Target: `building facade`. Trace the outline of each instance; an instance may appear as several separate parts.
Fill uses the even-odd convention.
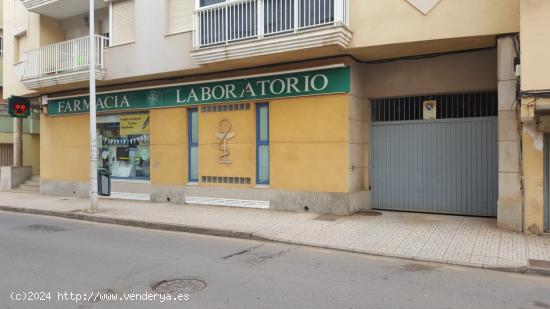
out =
[[[22,159],[24,165],[32,167],[32,173],[36,175],[40,175],[40,170],[39,147],[40,143],[39,139],[40,109],[33,112],[29,118],[24,120],[22,125],[23,135],[23,147],[27,150]],[[7,101],[3,99],[0,102],[0,166],[11,166],[13,163],[13,149],[14,145],[13,134],[13,120],[8,114],[8,110]],[[3,2],[0,2],[0,31],[0,94],[3,90],[3,58],[4,54],[3,33]]]
[[[543,37],[549,34],[550,5],[544,0],[396,0],[231,0],[97,0],[96,5],[96,57],[99,165],[112,173],[114,196],[155,201],[249,207],[348,215],[366,208],[495,217],[502,228],[539,234],[548,229],[548,193],[545,113],[550,82],[544,71],[548,66]],[[5,57],[4,74],[4,96],[23,94],[42,106],[40,150],[41,191],[45,194],[87,196],[89,188],[88,76],[89,70],[87,1],[4,0]]]

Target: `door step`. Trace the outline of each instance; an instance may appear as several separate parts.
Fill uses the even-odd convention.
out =
[[[33,175],[32,177],[21,184],[18,187],[11,190],[12,192],[29,193],[39,193],[40,191],[40,176],[38,175]]]

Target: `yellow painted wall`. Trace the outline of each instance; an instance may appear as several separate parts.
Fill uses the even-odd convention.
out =
[[[539,90],[550,89],[550,77],[548,73],[550,66],[550,56],[549,58],[550,42],[548,39],[550,36],[550,1],[546,0],[521,0],[521,62],[522,80],[521,82],[522,90]]]
[[[270,101],[269,110],[270,118],[271,188],[293,190],[331,192],[348,192],[348,170],[349,152],[348,95],[330,95],[328,96],[316,96],[276,100]]]
[[[347,95],[330,95],[275,100],[269,101],[270,117],[270,156],[271,188],[278,189],[317,192],[347,192],[349,187],[348,169],[349,157],[349,126],[348,122],[349,106]],[[252,182],[248,187],[254,186],[256,172],[255,147],[256,132],[255,105],[251,103],[251,110],[223,112],[202,112],[199,107],[199,176],[217,176],[250,177]],[[86,180],[88,176],[88,115],[73,115],[75,116],[41,117],[41,156],[42,178],[49,180]],[[186,185],[188,169],[187,146],[187,108],[182,108],[150,110],[151,158],[151,183],[159,185]],[[219,157],[218,140],[215,135],[219,132],[219,124],[222,119],[228,119],[232,124],[232,130],[237,135],[229,142],[232,164],[228,166],[218,163]],[[201,183],[205,186],[243,187],[243,185],[213,184]]]
[[[424,41],[463,37],[470,37],[519,32],[519,0],[442,0],[428,15],[424,15],[404,0],[350,0],[350,27],[353,32],[353,36],[350,48],[420,41]],[[548,0],[538,0],[543,2]]]
[[[255,177],[255,121],[254,104],[251,104],[251,109],[247,110],[220,112],[203,112],[199,109],[199,176],[250,177],[253,184]],[[230,121],[232,127],[230,131],[235,133],[235,137],[229,140],[228,148],[230,152],[229,159],[233,162],[229,165],[218,163],[221,152],[219,149],[220,140],[215,136],[220,132],[219,123],[225,119]],[[217,184],[204,183],[200,185],[232,187],[243,187],[243,185]]]
[[[23,134],[23,166],[31,166],[33,175],[40,175],[40,135],[36,134]]]
[[[159,109],[150,111],[150,130],[151,140],[150,145],[151,159],[150,174],[152,183],[160,185],[182,185],[187,183],[187,113],[185,108],[172,108],[168,109]]]
[[[83,115],[78,115],[58,117],[49,117],[42,114],[41,121],[40,156],[41,178],[47,180],[83,181],[88,179],[89,175],[89,117],[85,114]]]
[[[550,59],[547,54],[550,47],[548,39],[550,35],[550,1],[544,0],[521,0],[521,31],[520,35],[521,47],[521,87],[523,91],[536,90],[550,90],[550,78],[548,74],[548,68],[550,68]],[[524,123],[522,136],[524,185],[524,220],[525,232],[539,234],[543,232],[544,224],[544,174],[543,151],[543,133],[537,130],[534,123]],[[538,106],[548,104],[548,100],[526,97],[521,100],[523,106],[533,102]]]
[[[526,233],[542,234],[544,227],[544,186],[543,141],[543,137],[541,132],[536,132],[533,124],[525,124],[522,134],[523,165],[524,193],[524,228]]]
[[[87,115],[75,115],[71,116],[51,117],[41,116],[41,154],[42,178],[48,180],[87,180],[89,171],[89,134],[88,119]],[[150,111],[151,157],[151,181],[156,184],[171,185],[186,183],[187,168],[186,111],[183,107],[172,109],[162,109]]]

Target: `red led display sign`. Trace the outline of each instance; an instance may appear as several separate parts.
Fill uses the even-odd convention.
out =
[[[8,99],[8,109],[10,117],[24,118],[28,117],[30,114],[31,105],[30,102],[27,98],[23,97],[14,96],[10,96]]]

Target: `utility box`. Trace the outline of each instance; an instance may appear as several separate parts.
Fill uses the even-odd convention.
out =
[[[110,196],[111,194],[111,174],[109,170],[107,169],[101,168],[103,169],[98,169],[98,195],[103,196]]]

